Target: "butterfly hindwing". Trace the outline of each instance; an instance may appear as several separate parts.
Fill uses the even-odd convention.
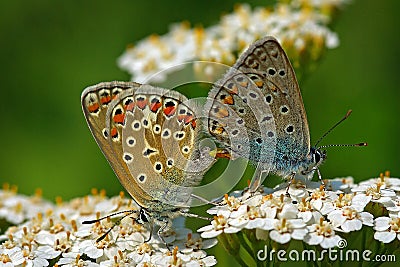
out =
[[[128,82],[110,82],[87,88],[82,95],[82,105],[90,128],[97,142],[116,173],[121,183],[139,205],[149,210],[160,211],[171,209],[177,206],[187,204],[191,191],[190,187],[199,183],[203,174],[211,162],[199,158],[205,154],[200,153],[196,145],[199,129],[195,112],[186,104],[187,98],[177,92],[151,86]],[[107,103],[101,104],[101,94],[109,97]],[[204,168],[200,169],[192,162],[201,162]]]

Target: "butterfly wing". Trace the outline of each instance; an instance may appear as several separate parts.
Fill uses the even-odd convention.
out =
[[[297,81],[292,66],[284,51],[276,39],[272,37],[266,37],[252,44],[241,56],[233,67],[217,84],[210,93],[206,110],[208,114],[208,131],[237,156],[243,156],[249,150],[251,160],[256,163],[261,163],[263,169],[286,176],[294,171],[297,167],[298,162],[305,158],[310,150],[309,130],[305,110]],[[241,146],[242,150],[237,147],[232,147],[231,142],[236,138],[243,139],[244,134],[248,136],[249,142]],[[246,131],[240,131],[239,137],[235,136],[239,121]],[[221,110],[231,110],[228,116],[221,116]],[[235,118],[231,119],[234,113]]]
[[[200,153],[194,146],[199,129],[196,124],[197,120],[192,110],[184,103],[188,100],[177,92],[155,87],[133,83],[120,83],[125,85],[124,90],[108,104],[106,112],[100,117],[88,119],[89,125],[99,145],[115,171],[121,183],[131,195],[139,205],[151,211],[165,211],[187,203],[190,196],[190,186],[198,183],[207,167],[204,158],[210,159],[210,155]],[[192,168],[191,162],[201,162],[205,168]],[[82,103],[87,103],[90,99],[88,93],[84,94]],[[112,87],[116,83],[107,83],[107,87]],[[87,112],[91,105],[85,104]],[[104,136],[103,132],[109,133]]]
[[[129,183],[131,175],[128,168],[121,159],[121,153],[115,151],[122,151],[120,126],[112,128],[107,124],[107,113],[113,100],[117,99],[120,94],[127,91],[133,92],[134,88],[138,88],[140,84],[132,82],[121,82],[115,81],[113,82],[105,82],[86,88],[82,94],[82,108],[90,130],[98,145],[108,161],[120,181],[129,193],[135,192],[135,200],[140,206],[145,207],[151,202],[151,196],[150,196],[134,183]],[[118,122],[123,119],[122,112]],[[135,191],[131,191],[135,188],[139,189]]]

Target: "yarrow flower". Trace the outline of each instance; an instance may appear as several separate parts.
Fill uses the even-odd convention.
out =
[[[380,242],[387,243],[395,242],[400,240],[400,225],[399,212],[391,212],[389,217],[381,215],[383,210],[387,215],[389,210],[397,211],[399,207],[394,204],[387,208],[386,202],[380,202],[358,189],[360,185],[354,184],[351,178],[332,179],[336,188],[346,188],[347,194],[340,190],[330,191],[322,186],[316,187],[314,183],[307,182],[310,186],[298,181],[292,181],[288,192],[296,192],[300,194],[286,196],[286,190],[279,187],[275,189],[265,188],[264,192],[276,191],[272,193],[257,193],[249,197],[247,193],[231,196],[226,195],[223,202],[218,206],[211,208],[208,212],[215,215],[214,219],[211,224],[198,229],[203,238],[216,237],[233,256],[237,257],[238,252],[242,249],[247,251],[248,255],[256,255],[258,250],[251,250],[259,248],[262,244],[275,249],[284,249],[292,242],[301,241],[310,246],[315,246],[315,251],[337,247],[343,250],[347,244],[357,240],[356,236],[368,235],[369,231],[375,230],[374,239]],[[371,186],[384,181],[390,181],[385,190],[390,190],[398,185],[399,178],[390,178],[390,173],[386,172],[378,179],[374,178],[361,183]],[[231,240],[243,240],[243,234],[250,243],[259,245],[249,246]],[[385,194],[393,203],[397,203],[399,195]],[[373,242],[363,244],[363,249],[379,246]],[[307,194],[299,191],[302,187]],[[348,239],[349,233],[353,234],[351,239]],[[299,195],[303,196],[299,202]],[[332,188],[328,182],[327,187]],[[239,238],[234,238],[235,234]],[[354,192],[350,191],[355,188]]]
[[[204,249],[210,248],[216,244],[216,239],[203,240],[199,235],[186,228],[172,228],[164,234],[169,247],[176,249],[169,251],[165,245],[157,236],[153,236],[149,225],[137,223],[135,217],[128,216],[116,223],[120,218],[107,218],[91,224],[82,224],[83,221],[99,218],[101,213],[107,215],[114,212],[123,211],[139,210],[138,206],[131,200],[126,198],[123,193],[113,198],[107,198],[104,191],[93,190],[91,195],[65,202],[60,199],[57,200],[57,205],[49,204],[36,195],[35,204],[47,206],[41,212],[28,201],[23,202],[22,210],[29,208],[38,211],[34,217],[25,216],[22,223],[9,227],[1,238],[4,242],[0,246],[0,261],[7,266],[52,266],[56,264],[60,266],[130,266],[134,265],[151,266],[212,266],[216,264],[215,256],[208,256]],[[8,191],[1,192],[2,202],[14,203],[18,200],[31,198],[16,194],[16,190]],[[1,217],[5,220],[10,218],[6,216]],[[15,220],[11,219],[9,223],[13,224]]]
[[[281,1],[272,9],[265,7],[252,8],[247,4],[239,4],[232,13],[222,16],[219,23],[208,28],[191,28],[187,22],[179,23],[172,25],[169,32],[162,36],[152,35],[140,41],[134,46],[129,47],[123,55],[118,60],[119,66],[130,73],[135,82],[148,82],[151,78],[153,82],[160,82],[165,80],[168,72],[176,71],[180,64],[195,61],[216,62],[227,65],[233,65],[239,55],[251,43],[267,35],[271,35],[277,38],[286,50],[299,78],[310,69],[314,68],[313,64],[322,56],[324,50],[337,47],[339,43],[338,36],[327,27],[333,16],[346,1]],[[212,75],[211,79],[216,79],[220,73],[210,70],[209,65],[205,69],[196,65],[197,72]]]
[[[17,193],[17,186],[11,186],[7,183],[3,185],[3,190],[0,190],[0,218],[3,218],[7,221],[12,224],[19,224],[23,222],[36,216],[38,212],[41,212],[49,210],[53,208],[55,205],[51,203],[42,199],[42,192],[40,189],[36,190],[35,194],[30,197],[18,194]]]

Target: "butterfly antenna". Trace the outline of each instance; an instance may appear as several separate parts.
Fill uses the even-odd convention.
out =
[[[356,147],[367,146],[369,145],[365,142],[361,142],[363,143],[351,144],[334,144],[326,145],[318,147],[318,149],[332,147]]]
[[[138,211],[134,210],[128,210],[126,211],[122,211],[116,212],[106,216],[102,217],[98,219],[92,220],[83,221],[82,224],[92,224],[111,217],[124,213],[125,213],[125,215],[118,219],[105,233],[98,238],[96,239],[96,243],[99,242],[105,238],[111,231],[117,225],[125,218],[130,215]]]
[[[121,218],[125,218],[127,216],[132,214],[133,213],[138,212],[135,210],[125,210],[127,211],[122,211],[116,212],[100,218],[93,220],[87,220],[82,222],[82,224],[91,224],[102,221],[103,220],[120,214],[125,213],[127,214]]]
[[[340,124],[348,118],[352,112],[352,110],[348,110],[345,116],[334,125],[319,138],[314,147],[318,147],[317,146],[322,140],[323,139],[334,129]],[[349,146],[355,146],[353,145],[348,145]],[[346,145],[344,145],[344,146],[348,146]],[[358,146],[357,144],[356,146]]]

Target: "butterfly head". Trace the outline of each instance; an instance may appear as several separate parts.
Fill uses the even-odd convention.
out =
[[[138,223],[143,224],[148,223],[150,221],[150,217],[148,216],[150,216],[146,211],[145,209],[141,208],[137,220]]]
[[[323,163],[327,156],[326,155],[326,150],[321,150],[318,148],[311,147],[310,154],[312,158],[312,164],[314,169],[317,168]]]
[[[311,179],[314,173],[325,160],[326,158],[326,151],[324,150],[320,150],[320,148],[311,147],[310,151],[305,162],[304,161],[301,168],[300,166],[300,171],[298,174],[299,176],[304,177],[308,179]]]

